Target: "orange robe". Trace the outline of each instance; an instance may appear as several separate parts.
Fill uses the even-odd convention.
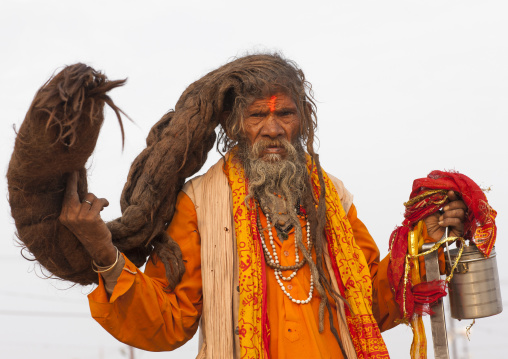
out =
[[[126,263],[111,296],[107,295],[101,276],[98,287],[88,296],[92,317],[117,339],[125,343],[144,350],[157,351],[172,350],[182,345],[194,335],[198,327],[202,306],[200,238],[198,231],[196,212],[192,200],[182,191],[178,197],[174,216],[167,233],[180,245],[186,270],[181,282],[169,293],[163,290],[166,284],[164,264],[156,258],[149,259],[144,274],[125,257]],[[313,299],[309,304],[299,305],[292,303],[279,287],[272,269],[267,268],[267,308],[271,331],[270,351],[272,358],[343,358],[338,345],[330,330],[327,313],[324,333],[319,333],[317,324],[319,297],[315,290]],[[400,314],[392,294],[387,276],[388,256],[380,261],[378,248],[365,226],[357,217],[356,207],[352,204],[348,216],[356,241],[362,250],[369,266],[373,285],[373,313],[382,331],[393,327]],[[308,295],[310,272],[309,265],[304,265],[290,282],[286,282],[286,289],[297,299],[306,299]],[[288,239],[281,243],[273,230],[278,255],[282,265],[295,264],[294,235],[292,230]],[[333,310],[334,326],[338,329],[334,301],[329,297]],[[261,223],[266,226],[266,219],[261,211]],[[265,230],[265,240],[270,251],[271,247]],[[301,221],[304,238],[306,232],[305,223]]]

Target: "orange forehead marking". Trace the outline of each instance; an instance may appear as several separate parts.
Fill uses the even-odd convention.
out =
[[[275,105],[277,98],[277,96],[271,96],[269,102],[268,100],[268,104],[270,111],[270,112],[274,112],[275,110]]]

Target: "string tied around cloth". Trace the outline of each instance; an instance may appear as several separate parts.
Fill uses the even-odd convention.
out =
[[[460,237],[448,237],[442,239],[434,244],[432,248],[424,252],[414,255],[407,254],[406,256],[404,276],[403,301],[403,318],[407,318],[408,314],[406,310],[406,289],[409,278],[409,274],[411,267],[411,260],[437,251],[443,244],[451,242],[460,241],[462,245],[460,246],[458,254],[451,268],[451,272],[444,281],[423,282],[416,285],[412,288],[412,292],[415,304],[415,312],[421,315],[424,314],[434,314],[430,308],[430,307],[441,298],[446,295],[446,287],[453,277],[453,274],[461,258],[465,242],[464,238]]]

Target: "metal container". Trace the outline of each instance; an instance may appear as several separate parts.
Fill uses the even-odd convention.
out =
[[[473,319],[486,317],[498,314],[502,312],[502,303],[497,265],[495,249],[493,247],[490,257],[486,258],[477,248],[473,243],[464,247],[464,250],[449,285],[449,295],[451,314],[452,318],[459,319]],[[454,263],[460,249],[456,248],[449,251],[452,263]],[[451,270],[450,264],[447,259],[446,264],[446,270],[448,276]],[[448,258],[447,253],[444,258]]]

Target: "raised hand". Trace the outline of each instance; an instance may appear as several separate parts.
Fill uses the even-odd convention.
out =
[[[112,235],[99,213],[110,204],[105,198],[97,198],[92,192],[85,195],[83,202],[80,202],[77,191],[78,173],[73,171],[69,175],[61,213],[59,218],[60,222],[68,228],[78,239],[83,245],[97,265],[102,266],[108,266],[114,263],[117,255],[117,251],[112,242]]]

